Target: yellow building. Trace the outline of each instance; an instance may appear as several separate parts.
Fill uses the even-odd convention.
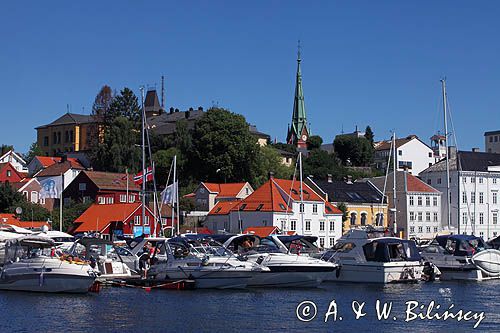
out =
[[[326,180],[319,180],[308,178],[306,181],[315,191],[337,207],[342,203],[347,207],[347,219],[344,223],[343,233],[353,227],[367,225],[388,227],[388,223],[387,219],[388,215],[388,204],[383,201],[383,194],[374,185],[369,182],[353,182],[349,177],[343,181],[333,180],[330,174]]]
[[[61,153],[70,152],[75,152],[87,150],[89,146],[91,136],[96,123],[95,122],[93,116],[79,114],[67,113],[56,120],[49,124],[37,127],[37,142],[39,147],[46,156],[54,156]]]

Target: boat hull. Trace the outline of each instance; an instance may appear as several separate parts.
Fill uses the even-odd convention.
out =
[[[273,272],[270,266],[271,272],[263,272],[258,275],[249,281],[248,285],[249,287],[272,288],[281,287],[304,288],[314,288],[319,286],[324,280],[330,272],[312,272],[274,271]]]
[[[409,283],[421,280],[423,267],[419,262],[412,262],[398,263],[369,263],[365,264],[361,263],[357,264],[342,263],[338,271],[330,274],[327,276],[326,281],[345,282],[379,283],[383,284],[388,283]]]
[[[45,273],[42,278],[39,274],[34,274],[19,276],[14,276],[6,280],[0,280],[0,290],[24,291],[52,293],[86,293],[94,282],[95,278],[90,276],[76,276],[64,274],[55,274]]]

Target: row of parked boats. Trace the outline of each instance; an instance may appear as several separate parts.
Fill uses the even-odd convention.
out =
[[[429,281],[437,279],[482,280],[500,278],[500,251],[490,248],[480,237],[461,235],[443,235],[420,247],[412,240],[404,240],[390,235],[387,230],[368,227],[349,230],[330,250],[322,251],[315,246],[316,237],[304,236],[273,235],[262,238],[254,234],[236,235],[208,235],[188,234],[171,238],[149,238],[141,237],[116,243],[101,238],[85,237],[75,240],[70,235],[53,232],[43,232],[33,233],[15,228],[4,228],[0,233],[0,251],[3,255],[3,264],[0,270],[0,289],[48,292],[87,292],[95,282],[144,281],[151,285],[179,281],[193,281],[195,288],[298,287],[316,287],[327,281],[344,282],[387,283]]]

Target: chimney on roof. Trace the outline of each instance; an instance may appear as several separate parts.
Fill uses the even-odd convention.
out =
[[[67,161],[67,155],[62,155],[61,158],[61,163],[63,163]]]
[[[179,109],[177,108],[176,107],[175,112],[179,112]]]
[[[328,183],[332,183],[332,174],[327,174],[327,179]]]
[[[174,111],[174,108],[172,107],[170,107],[169,112],[171,115]]]
[[[480,152],[480,148],[475,148],[477,147],[473,148],[472,147],[472,152],[476,153]]]
[[[269,179],[273,179],[274,177],[274,172],[270,171],[269,174]]]

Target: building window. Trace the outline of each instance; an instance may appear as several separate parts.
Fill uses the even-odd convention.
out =
[[[432,183],[431,179],[429,179],[431,178],[427,179],[427,184],[431,185]]]
[[[422,222],[423,220],[423,214],[422,212],[418,212],[417,214],[417,218],[418,222]]]
[[[229,222],[230,221],[226,220],[224,222],[224,229],[225,231],[229,231],[229,226],[230,228],[229,223]]]
[[[426,212],[426,222],[430,222],[431,220],[431,213],[430,212]]]
[[[350,215],[350,223],[351,225],[355,225],[356,223],[356,214],[357,216],[356,212],[352,212]]]
[[[120,194],[120,202],[122,203],[126,203],[127,199],[127,195],[125,194]]]
[[[7,176],[7,177],[11,177],[11,170],[7,170],[7,174],[6,172]]]
[[[467,224],[467,220],[468,220],[467,216],[467,212],[463,212],[462,215],[462,224]]]
[[[134,225],[140,225],[141,223],[141,216],[134,216]]]
[[[479,213],[479,224],[484,224],[484,213],[480,212],[482,213]]]
[[[417,204],[418,206],[422,206],[422,198],[423,197],[419,196],[417,198]]]
[[[401,156],[402,156],[403,153],[402,150],[398,150],[398,155]]]
[[[40,198],[39,200],[39,204],[44,205],[46,203],[45,198]]]
[[[411,221],[415,221],[415,214],[412,210],[410,213],[409,211],[409,220]]]
[[[335,245],[335,239],[334,237],[330,237],[329,240],[329,246],[332,247]]]
[[[263,226],[267,226],[267,220],[263,220],[262,222]]]
[[[441,184],[441,178],[438,178],[437,180],[437,184]]]
[[[86,189],[86,183],[79,183],[79,191],[85,191]]]
[[[98,197],[98,204],[105,204],[105,197]]]
[[[462,179],[464,184],[467,183],[467,177],[463,177]]]
[[[463,192],[462,193],[462,203],[465,204],[467,203],[467,196],[465,191]]]
[[[433,197],[433,206],[437,206],[438,204],[438,198],[437,197]]]
[[[430,197],[426,197],[426,206],[430,206]]]
[[[434,227],[434,232],[437,233],[438,231],[438,227]]]
[[[492,192],[492,202],[493,204],[497,204],[497,192]]]
[[[144,224],[145,226],[149,226],[149,217],[150,216],[146,215],[144,217]]]
[[[34,191],[32,191],[31,194],[31,202],[34,203],[38,203],[38,192]]]
[[[303,213],[304,211],[304,204],[302,203],[300,203],[299,207],[300,213]]]
[[[281,231],[286,231],[286,220],[281,220]]]
[[[28,191],[23,191],[23,195],[27,201],[28,199],[29,201],[29,195]]]
[[[321,237],[319,238],[320,248],[324,248],[325,242],[325,238],[323,237]]]
[[[335,224],[334,221],[330,221],[329,224],[329,231],[334,231]]]
[[[305,223],[305,231],[310,231],[311,229],[311,222],[310,220],[306,220]]]
[[[423,227],[421,226],[418,227],[418,232],[421,233],[423,232]]]
[[[483,184],[483,177],[479,177],[479,184]]]
[[[492,215],[492,222],[493,224],[497,224],[498,220],[498,213],[496,212],[495,211]]]
[[[317,204],[313,204],[313,214],[317,214]]]
[[[494,184],[497,184],[497,179],[495,176],[492,180],[493,185]]]
[[[470,217],[470,220],[471,224],[475,224],[475,215],[473,212]]]
[[[439,213],[435,212],[433,214],[433,220],[434,222],[438,222],[438,214]]]
[[[426,232],[429,233],[431,232],[431,227],[429,226],[426,227]]]
[[[475,183],[475,178],[473,177],[471,177],[471,183]]]
[[[325,221],[319,221],[319,229],[320,231],[324,231],[325,229]]]
[[[383,226],[384,220],[384,214],[382,213],[377,213],[376,216],[376,225],[379,226]]]
[[[409,198],[409,204],[410,206],[414,206],[414,198],[415,197],[411,196]]]
[[[106,197],[106,203],[109,204],[113,204],[114,202],[114,198],[112,197]]]
[[[479,232],[480,237],[483,238],[484,234],[484,232],[480,231],[482,232]]]
[[[362,213],[361,216],[361,225],[364,225],[362,226],[366,225],[367,215],[366,213]]]
[[[296,222],[297,221],[293,220],[291,221],[290,222],[290,230],[292,231],[296,231]]]
[[[131,203],[135,202],[135,195],[129,195],[129,203]]]
[[[44,146],[48,146],[49,144],[49,140],[48,136],[44,136],[43,140],[43,144]]]
[[[416,227],[412,226],[410,228],[410,233],[414,233],[415,232],[415,228]]]
[[[484,197],[483,192],[479,192],[479,203],[482,204],[484,203]]]

